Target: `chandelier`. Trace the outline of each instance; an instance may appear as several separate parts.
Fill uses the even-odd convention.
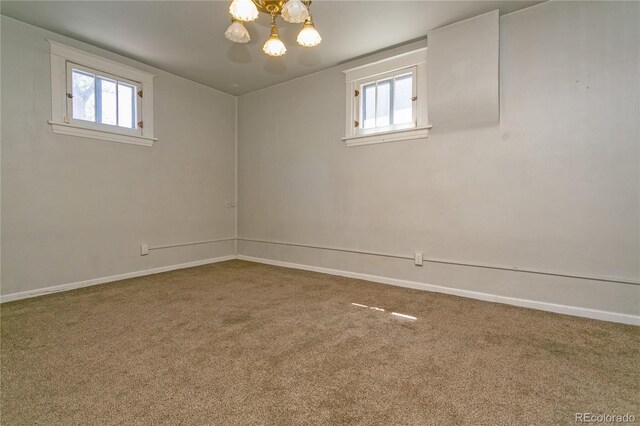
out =
[[[270,36],[263,46],[263,50],[267,55],[276,57],[284,55],[287,49],[279,37],[276,21],[277,16],[281,15],[284,20],[290,23],[304,23],[297,37],[298,44],[305,47],[313,47],[319,45],[321,41],[320,35],[314,26],[309,9],[311,0],[233,0],[230,5],[229,10],[232,17],[232,23],[225,32],[225,37],[234,43],[247,43],[250,39],[250,35],[243,22],[250,22],[256,20],[261,12],[271,15],[271,32]]]

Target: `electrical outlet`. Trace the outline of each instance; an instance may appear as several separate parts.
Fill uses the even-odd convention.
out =
[[[141,256],[144,256],[149,254],[148,243],[141,243],[140,246],[140,250]]]
[[[415,252],[414,255],[414,262],[416,266],[423,266],[423,253],[421,252]]]

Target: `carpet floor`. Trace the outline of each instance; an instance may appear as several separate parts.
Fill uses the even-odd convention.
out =
[[[633,414],[640,421],[640,328],[567,316],[309,272],[240,261],[232,261],[125,280],[1,305],[1,421],[3,425],[142,424],[467,424],[575,424],[575,413]],[[391,311],[414,316],[416,320],[394,316]]]

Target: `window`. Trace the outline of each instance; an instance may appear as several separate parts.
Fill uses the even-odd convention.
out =
[[[346,71],[347,92],[347,117],[345,141],[349,146],[422,138],[426,137],[431,126],[427,125],[426,110],[426,49],[421,49]]]
[[[133,82],[85,67],[67,62],[67,88],[72,88],[67,94],[67,107],[68,115],[72,122],[83,121],[77,125],[89,125],[89,123],[118,127],[114,130],[133,130],[132,134],[140,134],[136,129],[141,128],[143,123],[137,121],[137,115],[140,110],[140,96],[142,92],[140,83]]]
[[[413,105],[415,97],[415,67],[398,71],[398,72],[377,77],[367,82],[360,83],[357,91],[362,97],[359,103],[358,126],[361,130],[371,130],[382,131],[414,127],[415,119],[415,109]]]
[[[49,40],[51,46],[52,104],[52,118],[50,122],[54,133],[78,136],[141,145],[151,146],[156,139],[153,136],[153,75]]]

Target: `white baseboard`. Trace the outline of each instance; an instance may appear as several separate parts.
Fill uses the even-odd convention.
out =
[[[2,303],[54,293],[106,283],[126,279],[155,274],[172,270],[181,269],[236,259],[236,255],[230,255],[219,257],[206,259],[179,264],[160,267],[139,271],[105,277],[98,278],[66,284],[59,285],[38,289],[21,292],[0,296],[0,303]]]
[[[179,264],[166,266],[77,282],[0,296],[0,303],[23,299],[111,282],[186,268],[236,259],[272,265],[317,272],[409,288],[447,294],[480,300],[501,303],[551,312],[613,322],[635,325],[640,325],[640,316],[544,302],[502,296],[411,281],[347,271],[274,260],[241,255],[230,255]]]
[[[551,312],[606,321],[635,325],[640,325],[640,316],[592,309],[510,297],[434,285],[411,281],[378,276],[314,266],[241,255],[237,255],[238,259],[259,263],[317,272],[386,284],[434,292],[505,304]]]

